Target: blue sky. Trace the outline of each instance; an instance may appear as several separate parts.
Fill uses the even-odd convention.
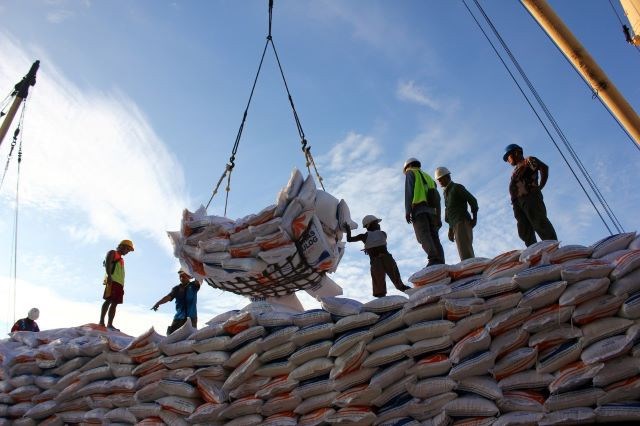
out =
[[[207,200],[230,155],[267,33],[267,1],[23,1],[0,2],[0,93],[7,93],[37,59],[42,60],[37,84],[31,93],[24,124],[17,267],[16,318],[23,317],[32,305],[40,307],[42,328],[69,327],[99,320],[103,255],[123,238],[132,238],[137,250],[127,256],[126,295],[114,322],[125,331],[134,335],[154,326],[163,333],[174,312],[169,303],[156,313],[148,309],[176,283],[176,264],[165,231],[178,229],[182,208],[195,209]],[[448,166],[454,180],[464,184],[480,200],[479,223],[475,230],[475,255],[489,257],[520,247],[507,193],[510,168],[501,158],[505,145],[516,142],[551,166],[550,180],[544,192],[550,217],[564,244],[589,244],[608,234],[573,177],[460,1],[309,1],[275,0],[273,36],[301,122],[329,192],[347,201],[356,222],[369,213],[379,216],[404,279],[425,265],[425,257],[404,219],[402,162],[411,155],[420,159],[429,174],[438,166]],[[596,181],[626,230],[637,230],[639,157],[636,149],[519,2],[481,2]],[[228,216],[236,219],[272,203],[294,167],[305,169],[297,132],[273,55],[267,54],[235,162]],[[608,0],[550,2],[635,109],[640,108],[640,87],[637,80],[640,54],[625,42]],[[0,192],[0,314],[0,330],[7,330],[14,316],[11,265],[16,169],[15,161]],[[371,293],[367,258],[351,243],[337,273],[331,275],[349,297],[367,301]],[[247,303],[243,298],[203,286],[199,301],[200,322]],[[444,229],[441,233],[448,264],[460,260]],[[222,215],[224,194],[216,196],[209,212]],[[9,139],[0,148],[0,164],[5,165]],[[300,298],[308,309],[318,304],[304,293]]]

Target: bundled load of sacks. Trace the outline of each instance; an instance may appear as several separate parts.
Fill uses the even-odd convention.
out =
[[[0,425],[102,423],[186,425],[190,424],[233,425],[540,425],[627,422],[640,422],[640,240],[633,232],[608,237],[591,246],[561,245],[555,241],[543,241],[521,251],[511,251],[490,259],[471,258],[456,265],[435,265],[414,273],[410,280],[416,285],[409,296],[387,296],[364,303],[347,298],[329,297],[322,299],[322,308],[295,314],[275,311],[265,302],[252,303],[245,310],[222,313],[197,331],[188,323],[166,338],[151,330],[134,339],[117,333],[106,334],[88,327],[32,333],[20,332],[1,342]]]
[[[354,230],[358,225],[351,220],[346,201],[337,199],[327,192],[318,189],[311,174],[305,180],[299,170],[294,169],[287,184],[279,193],[275,203],[254,214],[235,220],[208,214],[203,206],[195,212],[184,211],[180,232],[168,232],[174,247],[174,254],[192,273],[194,277],[204,279],[216,287],[240,294],[259,296],[279,296],[319,284],[325,273],[335,271],[344,252],[343,233],[338,225],[348,223]]]

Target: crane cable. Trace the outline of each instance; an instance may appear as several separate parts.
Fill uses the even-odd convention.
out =
[[[5,179],[7,174],[11,159],[20,134],[24,119],[24,115],[26,107],[26,98],[22,104],[22,109],[18,125],[15,129],[9,152],[7,156],[7,160],[3,172],[2,176],[0,179],[0,190],[1,190]],[[20,145],[22,140],[20,136]]]
[[[8,316],[13,314],[11,323],[15,323],[16,317],[17,278],[17,262],[19,227],[19,202],[20,172],[23,153],[22,149],[23,137],[24,121],[26,106],[26,99],[24,99],[18,125],[15,130],[10,150],[4,172],[0,181],[0,190],[8,169],[12,154],[16,144],[18,145],[17,160],[17,172],[15,192],[15,208],[13,230],[10,263],[10,275],[13,279],[12,288],[12,298],[10,297],[8,301],[12,305],[12,309],[8,309]]]
[[[597,186],[580,160],[577,154],[563,133],[553,116],[544,103],[535,88],[518,62],[477,0],[473,0],[492,29],[493,33],[499,40],[507,53],[536,99],[538,103],[543,110],[565,146],[580,169],[590,187],[595,194],[607,215],[618,232],[623,232],[623,229],[617,218],[600,192]],[[508,66],[482,26],[467,4],[466,0],[462,0],[464,5],[491,46],[534,113],[571,172],[610,234],[614,234],[605,219],[576,173],[540,115]]]
[[[602,194],[578,155],[560,127],[552,114],[539,94],[537,90],[528,77],[493,23],[477,0],[474,1],[492,29],[495,35],[498,39],[529,88],[552,125],[576,164],[609,218],[618,232],[623,232],[624,230],[621,224]]]
[[[226,217],[227,212],[229,193],[230,189],[231,175],[235,165],[235,161],[237,152],[249,109],[268,46],[271,45],[283,81],[299,135],[301,143],[301,148],[304,154],[309,175],[312,167],[320,185],[324,191],[323,179],[319,173],[315,162],[311,153],[311,147],[309,146],[293,101],[273,39],[271,34],[272,24],[273,0],[269,0],[268,15],[268,33],[248,100],[239,129],[238,130],[230,158],[211,195],[205,207],[208,208],[214,197],[217,193],[222,182],[226,175],[227,181],[224,214]]]

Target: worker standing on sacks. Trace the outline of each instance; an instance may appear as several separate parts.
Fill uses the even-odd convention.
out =
[[[503,160],[514,167],[511,177],[509,188],[510,195],[519,236],[525,243],[527,247],[536,243],[536,232],[541,240],[557,240],[556,231],[547,217],[547,213],[542,191],[547,181],[549,167],[537,158],[532,156],[524,158],[522,147],[516,144],[510,144],[505,149]]]
[[[362,241],[365,245],[364,252],[370,257],[373,297],[381,297],[386,296],[387,291],[386,286],[386,275],[388,275],[396,288],[401,291],[405,291],[410,288],[403,283],[396,262],[392,255],[388,252],[387,245],[387,234],[381,230],[379,224],[382,220],[372,215],[368,215],[363,218],[362,223],[367,232],[352,237],[350,227],[346,224],[342,225],[346,233],[348,242]]]
[[[105,270],[105,276],[103,282],[105,288],[103,294],[104,301],[101,308],[100,325],[105,327],[105,316],[108,312],[106,328],[110,330],[117,331],[121,331],[113,326],[113,322],[116,312],[117,305],[123,303],[125,274],[124,261],[123,257],[134,250],[133,241],[126,239],[120,242],[116,250],[110,250],[107,254],[103,263]]]
[[[437,167],[433,175],[443,189],[445,209],[445,220],[449,225],[448,237],[450,241],[455,242],[461,261],[466,259],[475,257],[473,247],[473,229],[477,223],[478,204],[476,198],[462,185],[452,181],[450,171],[445,167]],[[470,207],[471,215],[468,210]]]
[[[421,170],[421,162],[415,158],[411,157],[405,162],[403,170],[405,177],[405,216],[407,223],[412,223],[417,240],[428,255],[428,266],[445,263],[444,252],[440,241],[438,231],[442,227],[440,197],[435,182],[429,175]]]

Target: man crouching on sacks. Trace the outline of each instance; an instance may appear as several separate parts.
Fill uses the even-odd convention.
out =
[[[386,285],[386,275],[388,275],[396,288],[401,291],[405,291],[410,288],[403,283],[396,263],[393,257],[387,250],[387,234],[381,230],[380,225],[381,219],[371,215],[366,215],[362,221],[363,227],[367,229],[367,232],[354,236],[351,235],[351,230],[347,223],[342,225],[347,235],[347,242],[363,241],[365,245],[364,251],[370,258],[370,264],[372,281],[373,297],[385,297],[387,292]]]

